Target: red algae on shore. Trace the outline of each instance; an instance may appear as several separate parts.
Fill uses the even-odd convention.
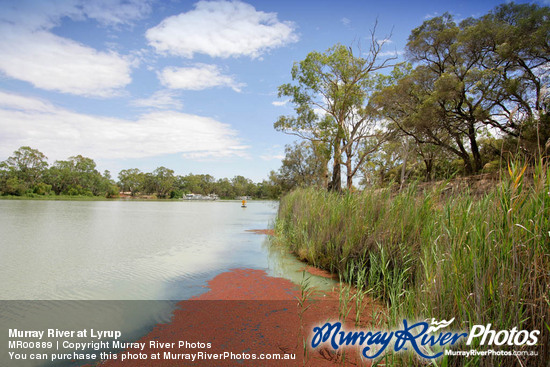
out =
[[[336,280],[338,279],[338,275],[337,275],[328,271],[311,266],[308,265],[301,269],[301,270],[306,272],[312,275],[326,278]]]
[[[250,230],[246,230],[246,232],[251,232],[257,234],[262,234],[272,236],[276,235],[275,234],[273,229],[252,229]]]
[[[157,325],[151,332],[137,342],[146,344],[144,350],[132,349],[119,353],[120,358],[124,354],[142,354],[150,356],[144,360],[110,360],[102,362],[102,366],[331,366],[341,365],[341,356],[322,348],[314,350],[304,346],[308,344],[313,327],[338,318],[338,299],[336,294],[325,294],[321,297],[310,298],[304,305],[300,306],[301,293],[298,286],[286,279],[271,277],[261,270],[247,269],[236,269],[220,274],[208,282],[210,291],[191,299],[179,302],[170,323]],[[345,365],[364,365],[357,360],[356,354],[350,348],[346,354]],[[201,351],[203,358],[197,357],[194,361],[181,357],[186,354],[193,354],[197,356]],[[223,355],[225,352],[231,357],[220,359],[209,359],[206,355]],[[278,359],[260,359],[275,354]],[[158,342],[163,343],[164,347],[158,347]],[[154,360],[153,354],[160,358]]]

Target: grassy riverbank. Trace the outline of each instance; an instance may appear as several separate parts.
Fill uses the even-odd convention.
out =
[[[14,195],[1,195],[0,200],[39,200],[62,201],[110,201],[117,200],[120,198],[108,198],[104,196],[97,196],[75,195],[54,195],[56,194],[47,195],[29,194],[27,195],[18,196]]]
[[[474,195],[465,190],[450,193],[445,184],[422,191],[413,185],[398,193],[388,189],[354,193],[336,194],[314,189],[305,189],[292,192],[281,200],[276,227],[276,239],[287,246],[304,261],[339,274],[347,282],[358,285],[388,305],[390,327],[403,320],[446,319],[456,318],[452,328],[468,330],[472,325],[492,323],[493,330],[541,330],[537,347],[515,347],[515,350],[537,350],[540,355],[531,359],[521,358],[524,366],[545,365],[550,356],[550,217],[549,168],[540,166],[527,176],[522,165],[512,165],[502,182],[482,195]],[[515,357],[456,358],[439,361],[442,365],[520,365]],[[471,345],[462,349],[483,349],[483,346]],[[396,360],[398,366],[404,362]]]

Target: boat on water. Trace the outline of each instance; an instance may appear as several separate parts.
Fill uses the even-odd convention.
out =
[[[184,198],[183,196],[183,200],[199,200],[206,201],[211,200],[209,201],[217,200],[219,199],[218,195],[214,194],[204,195],[198,194],[194,194],[190,193],[192,194],[186,194]]]

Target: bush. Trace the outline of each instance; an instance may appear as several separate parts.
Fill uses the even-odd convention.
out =
[[[183,198],[184,194],[185,193],[181,190],[172,190],[170,193],[170,198],[173,199],[179,199]]]
[[[43,183],[37,183],[39,184],[35,185],[33,192],[38,195],[48,195],[50,194],[52,189],[52,185],[50,185]]]
[[[20,180],[16,177],[12,177],[7,179],[2,189],[2,190],[5,195],[11,195],[20,196],[24,195],[28,188],[25,182],[21,180]]]

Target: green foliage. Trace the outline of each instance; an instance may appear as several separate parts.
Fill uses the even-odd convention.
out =
[[[322,187],[326,187],[326,182],[327,176],[326,167],[327,161],[318,153],[319,149],[316,150],[314,144],[308,141],[304,141],[285,146],[285,157],[282,161],[282,167],[276,172],[272,172],[270,179],[281,188],[282,191],[287,192],[298,187],[317,186]]]
[[[235,176],[231,179],[223,178],[216,181],[213,176],[206,174],[189,174],[185,176],[176,176],[175,179],[174,189],[178,192],[185,193],[191,193],[203,195],[209,195],[214,194],[223,199],[234,199],[241,196],[248,196],[256,198],[278,198],[269,190],[270,184],[266,182],[256,184],[251,180],[240,175]]]
[[[9,172],[20,180],[25,182],[32,187],[39,181],[48,165],[47,162],[47,158],[44,154],[37,150],[27,146],[23,146],[14,152],[4,163],[5,167]]]
[[[249,179],[239,175],[231,179],[224,178],[217,181],[210,175],[198,175],[176,176],[173,170],[165,167],[158,167],[153,172],[145,173],[136,168],[121,170],[118,176],[118,185],[112,180],[110,172],[105,170],[102,175],[96,168],[96,164],[93,159],[79,155],[71,157],[67,160],[56,161],[52,166],[48,168],[45,155],[38,151],[29,147],[21,147],[10,157],[6,161],[0,162],[0,195],[21,196],[32,198],[38,198],[53,193],[59,196],[77,198],[101,197],[112,198],[119,196],[119,191],[129,191],[133,197],[138,194],[153,195],[158,198],[181,199],[185,193],[192,193],[206,195],[215,194],[222,198],[233,199],[240,196],[245,196],[268,199],[278,198],[281,192],[280,187],[275,183],[265,181],[257,185]]]
[[[184,194],[184,192],[180,190],[175,189],[170,192],[170,199],[179,199],[183,198]]]
[[[49,185],[42,182],[40,182],[34,186],[34,188],[33,192],[38,195],[48,195],[51,193],[52,189],[52,185]]]
[[[2,192],[7,195],[11,195],[20,196],[24,194],[27,190],[28,188],[27,184],[18,178],[16,177],[9,177],[5,182],[2,189]]]
[[[172,189],[175,182],[174,171],[165,167],[161,166],[154,170],[151,177],[150,183],[151,191],[155,192],[159,198],[163,198],[167,197]]]
[[[332,178],[328,187],[337,191],[341,190],[341,165],[345,164],[347,171],[347,187],[352,188],[352,180],[365,157],[369,152],[356,148],[366,137],[378,136],[381,140],[384,134],[374,131],[375,119],[375,112],[368,104],[369,97],[375,87],[377,81],[374,72],[385,67],[388,60],[379,62],[379,55],[382,44],[375,39],[373,31],[369,53],[354,56],[353,48],[337,44],[322,53],[314,51],[309,53],[303,61],[294,64],[291,74],[294,84],[289,83],[279,86],[279,97],[289,97],[295,108],[295,116],[281,116],[273,126],[276,130],[295,135],[307,140],[314,145],[319,144],[325,147],[323,154],[316,153],[325,166],[332,160]]]
[[[110,183],[106,183],[106,188],[105,197],[108,198],[114,198],[119,196],[119,192],[120,190],[118,186],[112,182],[108,182]]]
[[[119,172],[118,177],[120,186],[123,191],[130,191],[133,197],[142,187],[144,183],[145,178],[143,173],[137,168],[131,169],[126,169]]]
[[[75,185],[77,186],[70,186],[66,192],[63,193],[70,196],[85,196],[90,197],[94,196],[92,192],[90,190],[86,189],[79,185]]]
[[[416,146],[421,149],[425,146],[434,146],[444,150],[462,161],[463,166],[461,170],[468,174],[479,172],[487,162],[497,159],[494,155],[494,149],[488,149],[483,145],[489,140],[482,136],[490,131],[499,131],[505,141],[500,147],[498,154],[503,155],[507,151],[521,154],[532,160],[545,154],[550,138],[550,131],[548,83],[550,79],[548,36],[550,29],[550,8],[529,4],[508,3],[499,6],[489,13],[478,18],[468,18],[457,24],[449,13],[427,20],[412,31],[407,44],[407,56],[409,61],[414,63],[414,69],[397,68],[391,76],[383,78],[373,101],[383,117],[392,121],[391,127],[399,132],[398,138],[403,135],[414,138]]]
[[[525,163],[511,162],[501,184],[480,197],[467,192],[456,192],[449,195],[444,184],[422,192],[413,185],[397,193],[388,190],[367,190],[361,193],[334,194],[310,188],[294,191],[282,199],[275,228],[277,241],[286,245],[302,259],[314,265],[337,273],[351,285],[362,281],[361,289],[371,289],[371,294],[387,303],[389,311],[389,327],[395,326],[401,319],[456,318],[456,327],[467,329],[473,325],[491,323],[501,329],[546,330],[550,316],[549,299],[550,273],[550,167],[539,161],[530,174]],[[521,359],[524,366],[544,365],[550,356],[550,334],[541,331],[536,359]],[[493,365],[493,359],[468,359],[475,365]],[[500,359],[503,365],[515,365],[517,361]],[[467,361],[455,359],[455,366]]]
[[[103,176],[96,168],[96,164],[93,159],[78,155],[71,157],[65,161],[56,161],[53,166],[49,168],[45,174],[44,182],[50,185],[56,194],[63,194],[71,196],[113,196],[113,187],[114,183],[108,178]]]

